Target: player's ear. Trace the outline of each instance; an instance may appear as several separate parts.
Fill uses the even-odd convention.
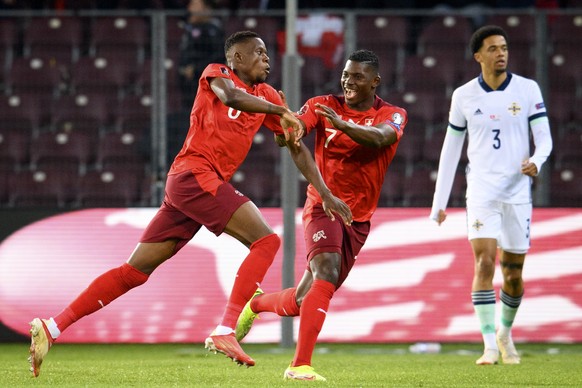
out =
[[[477,52],[473,54],[473,58],[474,58],[476,62],[481,63],[481,54],[478,52]]]
[[[380,85],[381,81],[381,77],[378,73],[378,75],[376,75],[372,83],[373,87],[377,88]]]

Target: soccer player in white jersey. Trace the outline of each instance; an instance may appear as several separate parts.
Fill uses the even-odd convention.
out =
[[[434,197],[430,217],[440,225],[446,218],[446,209],[465,137],[468,136],[467,190],[466,195],[468,236],[475,258],[472,288],[472,302],[479,321],[484,342],[484,354],[475,362],[479,365],[497,364],[500,351],[504,364],[520,364],[520,358],[512,341],[511,328],[524,292],[522,272],[526,254],[530,246],[530,226],[532,211],[531,184],[551,152],[552,142],[547,115],[540,89],[535,81],[508,72],[508,39],[504,30],[497,26],[484,26],[473,34],[470,45],[474,58],[481,66],[481,74],[455,90],[452,97],[448,127],[441,153]],[[496,298],[493,281],[498,246],[500,250],[500,264],[503,276],[503,284],[500,291],[501,311],[500,323],[496,334],[495,308]],[[531,156],[529,137],[531,127],[536,151]]]

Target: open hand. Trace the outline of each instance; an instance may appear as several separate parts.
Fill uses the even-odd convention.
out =
[[[336,219],[334,213],[338,214],[346,225],[351,225],[353,221],[352,213],[348,205],[343,201],[331,194],[325,198],[322,198],[323,204],[323,208],[326,214],[332,221]]]

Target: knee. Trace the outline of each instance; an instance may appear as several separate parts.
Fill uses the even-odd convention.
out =
[[[475,263],[475,272],[478,276],[487,277],[491,277],[494,275],[495,267],[495,260],[485,255],[476,256]]]
[[[336,264],[335,260],[317,260],[312,263],[312,267],[313,277],[314,280],[324,280],[333,284],[336,285],[339,279],[339,265]]]
[[[503,275],[504,283],[508,286],[513,289],[519,289],[522,285],[522,264],[508,264],[504,262],[501,262],[501,266]]]

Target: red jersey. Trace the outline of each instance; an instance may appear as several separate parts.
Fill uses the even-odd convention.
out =
[[[310,98],[301,109],[298,117],[306,124],[307,132],[316,131],[314,157],[318,168],[326,184],[333,194],[343,200],[350,207],[355,221],[361,222],[370,220],[376,208],[387,169],[393,158],[407,122],[407,114],[404,109],[390,104],[376,96],[372,108],[364,112],[352,110],[346,104],[343,96],[326,95]],[[358,144],[346,134],[334,128],[327,122],[326,118],[315,113],[317,103],[330,107],[344,120],[361,125],[374,126],[381,123],[385,123],[389,125],[395,130],[398,140],[392,145],[380,148],[373,148]],[[314,202],[322,202],[320,196],[311,184],[307,190],[307,200],[306,207],[312,206]]]
[[[169,174],[176,174],[190,169],[194,173],[212,170],[225,181],[229,181],[232,176],[245,159],[250,149],[254,136],[262,124],[277,134],[282,134],[283,130],[280,124],[278,115],[242,112],[229,107],[223,104],[210,87],[210,80],[218,77],[231,79],[236,87],[250,94],[278,105],[283,105],[282,100],[274,88],[267,84],[263,83],[250,87],[243,83],[228,66],[221,64],[210,64],[206,68],[200,78],[199,87],[190,116],[190,126],[182,148],[176,157],[170,169]]]

